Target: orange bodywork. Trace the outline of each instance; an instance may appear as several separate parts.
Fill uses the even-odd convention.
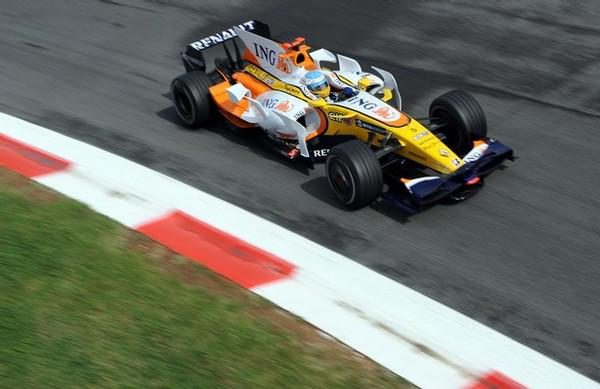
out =
[[[250,103],[246,100],[242,100],[238,103],[234,103],[230,99],[226,89],[232,85],[223,73],[224,81],[211,87],[210,92],[218,108],[223,115],[235,125],[242,128],[251,128],[256,126],[241,119],[242,114],[248,110]],[[286,64],[290,62],[296,66],[301,66],[308,70],[316,69],[316,65],[308,53],[310,46],[304,44],[304,38],[298,37],[292,42],[280,44],[286,51],[279,56],[279,63],[283,68],[280,70],[285,71]],[[251,75],[244,72],[237,72],[232,75],[233,80],[242,84],[251,92],[253,98],[272,89],[271,88]],[[242,57],[245,60],[259,66],[259,62],[253,53],[246,48],[243,52]],[[313,137],[323,132],[325,125],[321,128],[310,135]]]
[[[230,100],[227,90],[231,85],[228,81],[224,81],[209,88],[210,92],[217,107],[223,115],[235,125],[242,128],[247,128],[256,127],[256,125],[247,122],[241,119],[242,114],[247,111],[249,107],[249,102],[243,98],[239,103],[235,103]]]
[[[383,120],[382,121],[390,126],[397,127],[402,127],[406,125],[410,122],[410,120],[408,116],[403,114],[399,119],[390,122]]]
[[[238,104],[230,100],[227,90],[232,84],[227,80],[224,81],[209,88],[210,92],[217,107],[224,116],[235,125],[242,128],[252,128],[257,126],[242,119],[241,118],[242,114],[248,110],[250,103],[246,100],[241,100]],[[253,97],[257,96],[271,89],[269,87],[252,76],[242,72],[236,72],[232,77],[235,81],[239,82],[249,89]]]
[[[272,89],[251,75],[242,72],[238,72],[233,74],[232,78],[236,81],[242,83],[245,87],[251,91],[253,98]]]
[[[285,59],[286,60],[290,60],[292,64],[296,66],[300,66],[307,70],[314,70],[318,68],[308,53],[311,47],[304,44],[305,38],[301,37],[297,37],[293,42],[284,43],[280,45],[287,51],[285,53],[280,55],[280,63],[286,63]],[[280,69],[284,71],[287,69]]]
[[[327,120],[325,115],[323,111],[319,109],[316,110],[320,118],[320,123],[319,128],[307,135],[306,139],[307,141],[316,137],[324,133],[327,127]]]
[[[243,51],[242,55],[242,59],[251,63],[255,65],[259,66],[259,62],[255,55],[247,48]]]

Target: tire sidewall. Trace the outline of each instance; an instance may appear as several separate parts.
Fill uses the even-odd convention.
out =
[[[331,151],[326,161],[326,170],[329,186],[343,205],[351,209],[358,209],[367,206],[378,198],[381,194],[383,187],[383,175],[379,161],[369,146],[360,140],[351,140],[334,147]]]
[[[338,155],[332,154],[327,158],[326,165],[327,177],[329,184],[339,201],[344,205],[348,206],[355,200],[357,191],[356,184],[354,177],[355,173],[351,167]],[[339,187],[333,181],[337,175],[341,173],[347,179],[350,191],[350,195],[345,195],[335,188]]]
[[[443,141],[460,156],[464,155],[470,148],[472,141],[483,138],[487,136],[487,121],[484,111],[476,99],[468,92],[461,90],[452,90],[438,97],[431,103],[429,111],[430,117],[437,117],[448,123],[448,125],[440,128],[435,132],[444,134],[447,140]]]
[[[192,71],[175,78],[171,84],[171,93],[175,108],[178,116],[187,127],[196,128],[210,122],[213,118],[213,103],[210,97],[210,89],[212,82],[207,74],[199,71]]]
[[[176,109],[178,116],[186,125],[191,126],[195,124],[197,120],[197,113],[198,111],[196,103],[196,97],[187,85],[180,80],[179,79],[175,79],[172,84],[171,92],[173,97],[175,109]],[[189,115],[183,112],[184,107],[181,107],[181,103],[180,97],[187,99],[187,104],[189,107]]]
[[[451,121],[450,129],[454,138],[453,144],[446,145],[459,154],[463,154],[467,146],[470,144],[471,138],[469,131],[467,130],[465,121],[462,115],[454,109],[449,109],[450,107],[439,105],[433,105],[430,110],[430,117],[439,117],[443,119]]]

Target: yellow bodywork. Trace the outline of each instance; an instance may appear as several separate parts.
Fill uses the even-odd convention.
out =
[[[401,112],[406,118],[400,126],[392,126],[360,112],[331,103],[321,98],[313,100],[305,95],[299,87],[285,83],[254,65],[248,65],[244,70],[274,90],[281,91],[305,101],[313,108],[322,112],[327,121],[327,125],[322,136],[350,135],[374,146],[382,146],[384,139],[389,138],[387,142],[395,140],[401,145],[394,152],[440,173],[448,174],[453,172],[465,164],[460,158],[423,125],[405,113]],[[392,98],[391,90],[384,90],[382,101],[387,102]]]
[[[336,106],[326,105],[319,108],[325,112],[328,119],[328,126],[326,132],[322,135],[351,135],[367,143],[377,146],[381,146],[387,134],[377,132],[360,127],[355,124],[357,119],[392,134],[392,138],[397,140],[401,147],[394,152],[408,159],[413,160],[440,173],[449,174],[456,170],[465,163],[432,133],[417,121],[411,118],[406,125],[399,127],[388,126],[381,122],[373,119],[366,115]]]

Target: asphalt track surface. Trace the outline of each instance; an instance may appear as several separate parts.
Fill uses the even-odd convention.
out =
[[[474,7],[470,1],[434,2],[393,1],[297,2],[293,1],[91,0],[36,1],[3,0],[0,9],[0,111],[46,126],[144,164],[240,206],[340,252],[546,354],[596,380],[600,380],[600,100],[600,4],[594,1],[511,1],[482,3]],[[304,35],[315,45],[384,67],[396,75],[407,111],[418,117],[426,114],[429,101],[449,89],[462,88],[474,92],[487,113],[491,134],[514,147],[521,159],[490,176],[483,191],[463,204],[437,207],[409,217],[384,202],[354,213],[339,208],[328,189],[322,166],[308,174],[278,157],[246,135],[219,126],[193,132],[179,127],[167,93],[171,79],[184,71],[177,54],[186,43],[252,17],[270,23],[273,32],[291,31]]]

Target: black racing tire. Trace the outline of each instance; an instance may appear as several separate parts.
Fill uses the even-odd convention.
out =
[[[209,89],[213,84],[210,78],[206,73],[199,71],[192,71],[179,76],[172,81],[171,86],[171,93],[175,108],[178,116],[187,127],[195,129],[211,121],[214,115],[214,107],[210,95]]]
[[[334,147],[330,151],[326,161],[326,169],[329,185],[339,201],[345,206],[351,209],[358,209],[367,206],[377,199],[381,194],[383,186],[383,175],[381,166],[374,153],[368,145],[358,140],[350,140]]]
[[[487,136],[487,121],[483,109],[474,97],[466,91],[458,90],[452,90],[436,98],[430,105],[429,114],[430,117],[439,119],[447,124],[434,131],[442,140],[446,145],[459,155],[462,156],[471,148],[473,140],[480,139]]]

